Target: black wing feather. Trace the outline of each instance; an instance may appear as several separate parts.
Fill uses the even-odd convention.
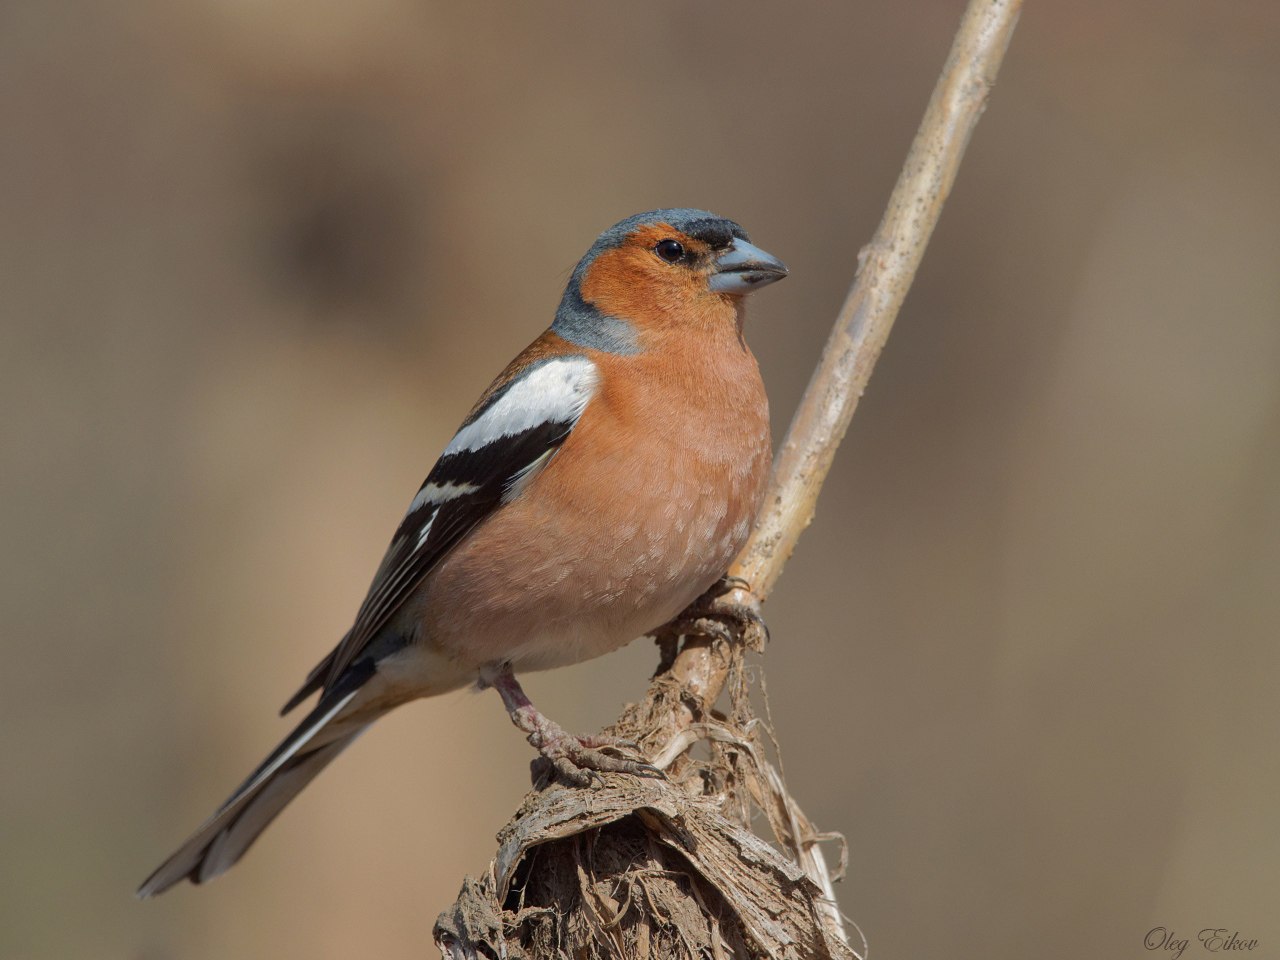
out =
[[[517,482],[564,443],[577,421],[547,421],[518,434],[505,436],[476,449],[446,453],[435,465],[421,487],[465,484],[475,489],[439,504],[425,503],[410,511],[398,528],[352,627],[334,650],[311,671],[303,685],[285,705],[282,714],[292,710],[315,691],[331,688],[358,657],[432,568],[499,506]],[[424,540],[421,531],[431,526]]]

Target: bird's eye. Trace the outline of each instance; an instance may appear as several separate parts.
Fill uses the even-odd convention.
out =
[[[654,250],[657,255],[667,263],[675,263],[683,257],[685,251],[683,245],[679,242],[673,239],[665,239],[656,244]]]

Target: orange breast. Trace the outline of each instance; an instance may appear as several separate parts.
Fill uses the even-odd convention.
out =
[[[565,445],[519,497],[484,523],[435,570],[417,608],[424,641],[470,666],[510,660],[517,670],[558,666],[606,653],[672,617],[721,576],[743,545],[763,495],[771,454],[767,404],[756,361],[733,329],[714,337],[706,329],[688,332],[686,342],[625,357],[586,351],[602,372],[602,385]]]

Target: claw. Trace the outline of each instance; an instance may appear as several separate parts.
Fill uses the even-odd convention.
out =
[[[718,595],[722,595],[737,590],[741,590],[748,593],[752,593],[751,586],[748,581],[741,577],[725,574],[712,588],[713,591],[720,587]]]

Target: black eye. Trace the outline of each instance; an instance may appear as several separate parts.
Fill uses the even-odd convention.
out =
[[[683,245],[677,241],[672,239],[664,239],[657,244],[654,249],[655,253],[662,259],[668,263],[675,263],[683,257],[685,251]]]

